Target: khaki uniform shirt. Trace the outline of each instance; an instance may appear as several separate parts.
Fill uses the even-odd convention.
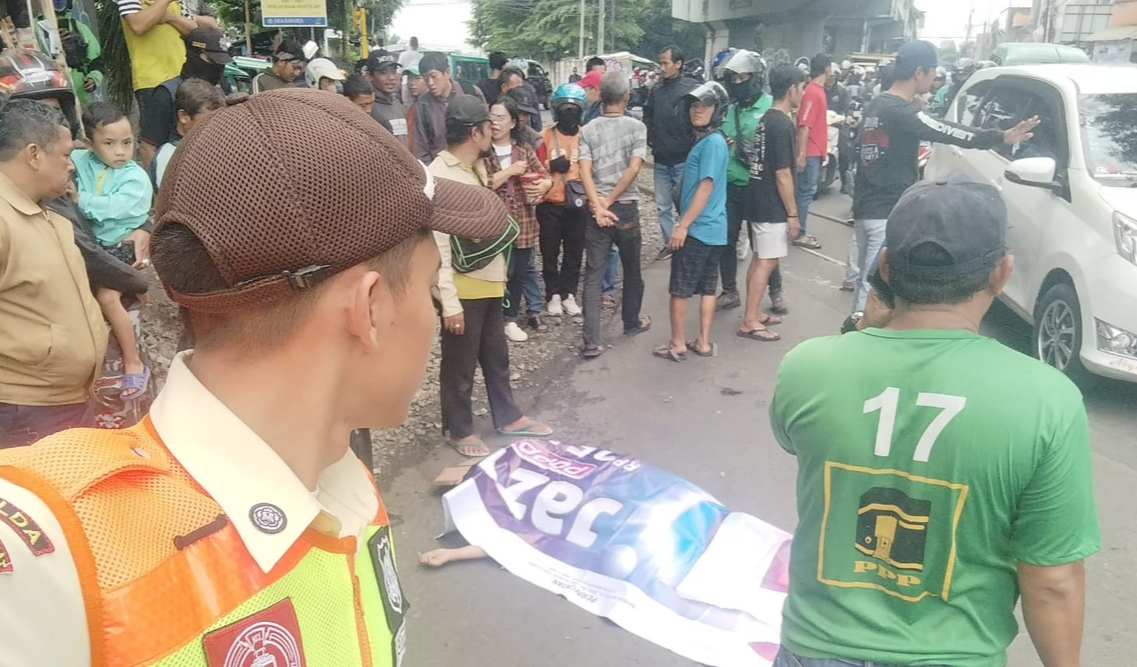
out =
[[[105,353],[109,331],[90,287],[84,262],[68,220],[32,201],[5,176],[0,173],[0,403],[28,406],[62,406],[86,402]]]

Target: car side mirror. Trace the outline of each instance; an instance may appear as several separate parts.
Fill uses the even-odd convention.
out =
[[[1055,182],[1057,163],[1053,158],[1045,157],[1033,157],[1016,160],[1008,165],[1004,175],[1009,182],[1024,186],[1055,190],[1059,187]]]

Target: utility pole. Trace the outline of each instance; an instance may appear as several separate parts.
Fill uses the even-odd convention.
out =
[[[605,45],[604,39],[605,23],[605,14],[606,10],[605,5],[605,0],[599,0],[598,16],[597,43],[597,55],[601,55],[604,53]]]
[[[585,17],[586,7],[585,0],[580,0],[580,26],[579,33],[578,56],[580,62],[579,66],[583,69],[584,65],[585,26]],[[583,77],[584,72],[580,73]]]

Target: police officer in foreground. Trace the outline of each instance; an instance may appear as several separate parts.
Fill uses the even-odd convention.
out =
[[[504,207],[491,191],[432,178],[396,140],[343,97],[312,90],[289,89],[261,94],[221,111],[181,142],[157,204],[152,260],[171,298],[183,308],[198,347],[177,357],[147,419],[129,430],[68,430],[30,447],[0,453],[0,621],[8,632],[0,647],[0,664],[10,667],[149,665],[188,667],[321,664],[349,667],[398,665],[405,651],[404,600],[395,569],[389,522],[371,475],[347,449],[352,428],[397,426],[404,420],[425,372],[436,322],[431,293],[440,260],[430,230],[474,238],[499,235],[507,222]],[[357,164],[376,165],[377,188],[358,187]],[[215,167],[221,155],[236,161],[221,188]]]

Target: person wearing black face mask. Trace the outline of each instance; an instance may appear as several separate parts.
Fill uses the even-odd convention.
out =
[[[553,186],[536,209],[540,233],[539,240],[543,264],[543,277],[546,288],[547,311],[552,315],[579,315],[582,311],[574,297],[580,282],[585,240],[585,226],[588,210],[578,165],[581,120],[588,101],[584,89],[575,84],[565,84],[558,88],[551,98],[555,126],[544,129],[538,156],[552,177]]]
[[[145,114],[140,120],[141,130],[140,164],[149,171],[151,163],[159,147],[176,138],[178,119],[174,101],[176,93],[183,81],[194,78],[204,80],[213,85],[219,85],[226,64],[230,62],[231,57],[222,44],[223,34],[215,27],[197,27],[185,37],[187,56],[180,76],[164,82],[155,89]]]

